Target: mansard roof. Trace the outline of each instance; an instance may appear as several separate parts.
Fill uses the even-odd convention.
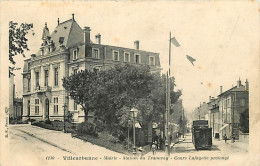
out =
[[[80,26],[77,23],[77,22],[72,19],[70,19],[66,21],[59,24],[55,29],[51,35],[51,39],[52,39],[54,43],[56,48],[60,46],[61,44],[68,48],[72,47],[77,44],[83,43],[84,41],[84,33]]]

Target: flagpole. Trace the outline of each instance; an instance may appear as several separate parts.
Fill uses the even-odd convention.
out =
[[[169,45],[169,75],[170,77],[170,72],[171,58],[171,32],[170,32]]]
[[[169,119],[170,103],[171,103],[170,100],[170,78],[169,80],[170,75],[170,71],[171,57],[171,33],[170,31],[169,46],[169,68],[167,72],[166,79],[166,114],[165,112],[166,116],[166,138],[165,142],[166,150],[167,155],[170,155],[170,145],[171,143],[169,139]]]

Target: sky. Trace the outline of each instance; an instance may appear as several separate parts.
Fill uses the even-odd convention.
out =
[[[75,19],[81,27],[88,26],[91,28],[91,39],[95,42],[95,34],[101,33],[101,44],[113,45],[130,48],[134,48],[134,40],[140,40],[140,50],[160,53],[160,58],[163,74],[168,70],[169,43],[169,37],[170,33],[180,42],[180,47],[176,47],[172,44],[171,67],[171,76],[175,76],[176,84],[175,90],[181,89],[183,93],[181,97],[185,111],[191,112],[203,102],[208,102],[209,96],[218,97],[221,85],[224,91],[236,85],[238,79],[240,78],[243,85],[247,78],[249,81],[253,80],[256,67],[258,62],[259,30],[258,6],[255,1],[237,2],[214,2],[210,1],[202,2],[186,2],[148,1],[136,2],[132,1],[118,2],[113,1],[107,2],[31,2],[5,3],[1,13],[1,19],[8,25],[8,21],[25,22],[34,24],[34,37],[30,34],[28,43],[30,51],[26,52],[28,58],[32,54],[37,52],[40,47],[42,31],[46,21],[51,33],[57,25],[57,19],[59,18],[61,23],[71,18],[73,12],[75,15]],[[18,97],[22,97],[22,76],[20,71],[16,72],[15,82]],[[17,67],[23,67],[23,60],[25,59],[20,56],[17,60]],[[194,67],[187,59],[186,54],[196,59]]]

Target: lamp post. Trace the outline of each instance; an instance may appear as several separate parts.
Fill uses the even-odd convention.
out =
[[[64,109],[64,118],[63,116],[64,119],[63,132],[66,133],[65,122],[65,115],[67,104],[65,103],[63,107]]]
[[[136,108],[133,108],[129,111],[133,113],[133,154],[136,154],[135,139],[135,118],[137,117],[138,111]]]
[[[129,140],[130,135],[129,137],[130,133],[129,135],[130,130],[129,132],[130,128],[130,124],[131,122],[129,118],[128,123],[128,152],[129,150],[129,144],[130,138]]]

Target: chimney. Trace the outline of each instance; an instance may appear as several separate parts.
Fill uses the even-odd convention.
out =
[[[211,102],[211,96],[209,96],[209,102]]]
[[[72,20],[75,21],[74,16],[74,12],[72,15]]]
[[[60,23],[59,19],[59,17],[57,21],[59,26]]]
[[[249,88],[249,83],[247,79],[246,78],[245,86],[245,90],[247,90],[248,92]]]
[[[223,87],[221,86],[220,86],[220,93],[221,95],[223,91]]]
[[[91,31],[90,27],[84,27],[84,31],[83,29],[84,33],[84,43],[86,44],[90,44],[90,31]]]
[[[97,44],[101,44],[101,36],[102,35],[98,34],[95,36],[96,42]]]
[[[135,40],[137,41],[134,41],[135,49],[138,50],[139,50],[139,40]]]
[[[238,89],[241,85],[241,81],[239,77],[239,80],[237,82],[237,87]]]

